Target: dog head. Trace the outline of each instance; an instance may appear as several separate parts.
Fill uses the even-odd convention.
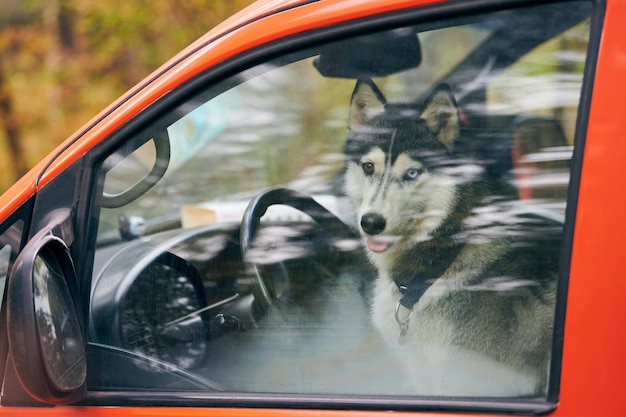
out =
[[[359,228],[369,250],[373,255],[405,250],[419,241],[426,241],[451,213],[456,203],[458,180],[451,173],[450,156],[459,137],[460,125],[459,110],[450,88],[445,85],[438,86],[421,106],[390,104],[375,84],[369,79],[358,80],[351,99],[349,129],[344,149],[346,160],[345,192],[356,204]]]

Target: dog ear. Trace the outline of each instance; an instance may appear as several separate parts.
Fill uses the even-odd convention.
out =
[[[437,139],[449,149],[453,146],[454,142],[458,138],[461,124],[459,112],[457,104],[450,87],[446,84],[440,84],[426,101],[421,116],[426,123],[431,132],[436,135]]]
[[[384,96],[372,80],[368,78],[364,78],[358,80],[352,95],[350,106],[350,116],[349,125],[350,129],[361,127],[374,117],[383,112],[386,104],[386,100]]]

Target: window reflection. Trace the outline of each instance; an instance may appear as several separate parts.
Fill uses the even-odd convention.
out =
[[[0,248],[0,300],[2,300],[5,289],[6,281],[8,275],[8,271],[11,252],[11,247],[8,245],[3,246],[5,247]]]
[[[23,221],[18,220],[6,229],[0,236],[0,300],[4,300],[3,295],[6,288],[8,273],[9,275],[12,260],[17,254],[17,250],[19,249],[22,238],[22,233]]]
[[[57,262],[54,257],[48,254],[45,258],[39,255],[35,258],[33,276],[34,302],[38,333],[44,360],[44,365],[48,375],[59,390],[70,390],[78,388],[84,382],[86,373],[82,330],[79,325],[77,316],[73,308],[73,302],[66,285],[65,279]]]
[[[260,64],[203,91],[130,140],[141,144],[153,130],[167,130],[172,149],[168,172],[155,187],[130,204],[100,212],[100,223],[120,224],[120,219],[133,219],[145,229],[134,236],[101,233],[95,259],[92,319],[103,322],[123,305],[143,306],[120,330],[113,325],[94,326],[90,338],[94,345],[122,348],[141,372],[131,381],[108,374],[97,381],[97,387],[150,389],[186,386],[186,377],[203,386],[228,391],[319,394],[419,395],[545,398],[549,389],[553,330],[556,287],[571,159],[589,28],[589,4],[580,2],[544,5],[403,28],[421,44],[421,65],[386,76],[356,79],[322,76],[316,68],[321,47]],[[182,303],[201,293],[208,309],[195,330],[207,328],[206,339],[176,344],[176,355],[141,345],[148,330],[162,332],[162,324],[153,321],[173,307],[169,295],[154,290],[164,286],[150,260],[165,253],[183,258],[200,278],[201,288],[171,286],[179,311],[197,310],[197,301]],[[269,188],[280,186],[306,194],[347,225],[352,233],[342,233],[281,202],[263,211],[257,236],[247,247],[245,216],[251,200]],[[117,330],[137,337],[138,343],[121,346],[115,336]],[[131,304],[119,302],[130,294]]]

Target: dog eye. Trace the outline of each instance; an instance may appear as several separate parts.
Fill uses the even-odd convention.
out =
[[[374,172],[375,167],[373,163],[369,162],[366,162],[361,165],[364,173],[369,176],[373,174]]]
[[[410,168],[404,172],[403,180],[407,181],[411,181],[416,179],[421,175],[422,171],[422,170],[415,168]]]

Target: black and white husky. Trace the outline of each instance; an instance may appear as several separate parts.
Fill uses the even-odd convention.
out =
[[[545,395],[551,351],[554,316],[554,299],[561,226],[525,212],[510,198],[505,198],[503,181],[489,169],[490,160],[474,139],[463,134],[457,104],[449,87],[441,85],[419,106],[388,103],[372,80],[364,79],[358,81],[352,96],[348,134],[345,145],[346,165],[345,191],[356,207],[358,226],[370,259],[379,272],[373,288],[372,311],[373,321],[388,344],[397,348],[420,393],[444,395]]]

